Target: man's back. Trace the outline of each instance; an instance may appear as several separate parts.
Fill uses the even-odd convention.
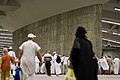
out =
[[[33,60],[35,58],[35,54],[40,48],[36,43],[31,40],[29,40],[25,42],[19,47],[22,51],[23,49],[23,56],[30,59],[32,58]],[[31,57],[28,57],[29,56]]]
[[[5,53],[2,57],[2,62],[1,69],[4,71],[9,71],[10,69],[10,61],[14,61],[14,58],[13,58],[6,53],[6,55]]]
[[[27,37],[28,41],[24,42],[19,48],[20,49],[19,58],[20,62],[20,66],[22,70],[22,74],[23,73],[21,78],[24,80],[25,80],[31,76],[35,73],[35,55],[38,57],[42,64],[42,59],[40,53],[40,49],[41,49],[38,45],[37,43],[33,42],[34,37],[36,37],[33,33],[29,33]]]
[[[29,40],[25,42],[18,48],[23,51],[23,53],[21,59],[21,67],[24,73],[27,73],[29,76],[29,74],[33,74],[35,71],[35,52],[36,54],[39,49],[40,51],[40,48],[36,43],[31,40]]]

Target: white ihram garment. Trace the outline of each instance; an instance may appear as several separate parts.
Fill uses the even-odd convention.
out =
[[[114,61],[114,74],[118,74],[119,70],[120,59],[119,58],[115,58]]]
[[[54,66],[55,60],[53,56],[52,55],[51,67],[51,73],[54,74],[55,74],[55,64]]]
[[[23,54],[21,58],[21,66],[20,64],[23,74],[23,80],[25,80],[29,77],[34,73],[35,73],[35,53],[39,50],[41,49],[36,43],[31,40],[29,40],[25,42],[18,48],[22,50],[23,50]]]
[[[42,58],[43,64],[41,66],[40,72],[43,73],[45,73],[45,66],[44,59],[44,55]]]
[[[55,62],[54,63],[55,67],[55,71],[56,75],[62,74],[61,73],[61,66],[60,68],[61,64],[62,63],[58,63],[56,62],[57,56],[57,54],[54,55]]]
[[[39,68],[40,70],[39,64],[40,62],[37,56],[35,56],[35,72],[38,73],[39,73]]]
[[[99,59],[101,67],[104,69],[102,70],[109,70],[109,66],[105,57],[101,58],[103,59]]]
[[[10,78],[12,78],[12,77],[15,73],[16,66],[15,65],[13,62],[10,62],[11,67],[10,74]],[[8,54],[14,58],[16,58],[15,52],[13,51],[9,51]],[[13,70],[13,74],[11,74],[11,70]]]
[[[61,64],[62,63],[57,63],[55,60],[55,69],[56,75],[62,74],[61,73],[61,66],[60,68]]]

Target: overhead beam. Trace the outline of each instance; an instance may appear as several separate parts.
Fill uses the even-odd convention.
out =
[[[119,19],[111,18],[104,16],[102,18],[103,20],[107,20],[116,22],[120,22],[120,20]]]
[[[13,39],[5,38],[0,38],[1,41],[1,39],[4,40],[11,40]]]

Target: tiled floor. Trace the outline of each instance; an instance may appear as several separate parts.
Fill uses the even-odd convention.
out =
[[[37,75],[33,78],[35,79],[29,79],[32,80],[64,80],[65,76],[63,75],[57,76],[53,75],[51,76],[41,75]],[[120,80],[120,75],[98,75],[99,79],[100,80]],[[13,80],[15,79],[10,79]]]

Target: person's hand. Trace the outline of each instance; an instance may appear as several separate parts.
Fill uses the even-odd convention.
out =
[[[16,61],[19,63],[20,63],[20,60]]]
[[[16,62],[14,63],[19,63],[21,61],[18,59],[14,61]]]

